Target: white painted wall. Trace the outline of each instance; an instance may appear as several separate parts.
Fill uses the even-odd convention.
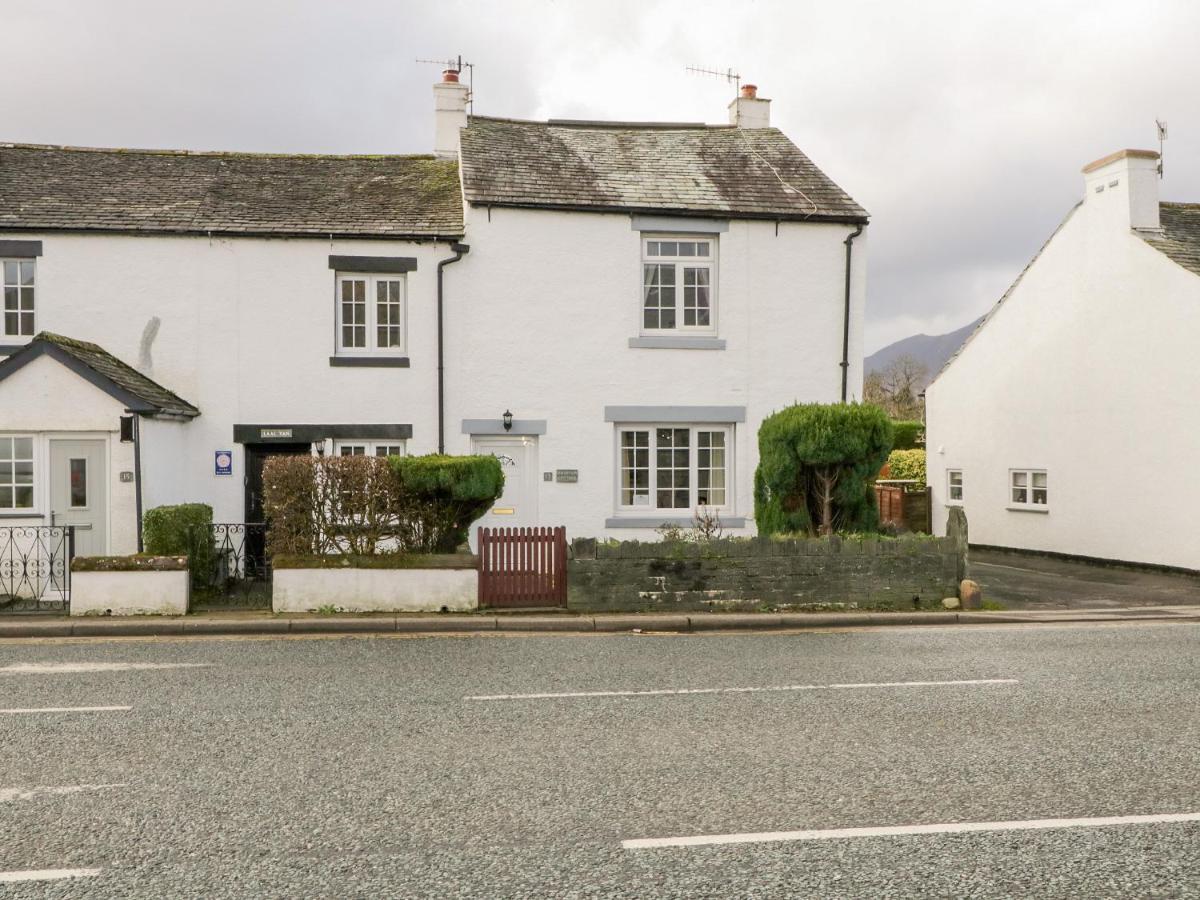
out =
[[[310,612],[331,606],[342,612],[414,612],[463,611],[478,608],[477,570],[473,568],[401,569],[348,568],[344,569],[275,569],[272,581],[272,607],[274,612]]]
[[[188,609],[190,582],[189,573],[185,570],[177,571],[146,571],[128,572],[106,571],[81,571],[72,573],[70,616],[186,615]]]
[[[655,537],[654,532],[606,531],[604,522],[615,510],[616,457],[614,424],[604,421],[605,405],[745,405],[749,420],[736,428],[734,514],[752,520],[757,427],[764,415],[796,401],[836,401],[840,395],[845,225],[770,222],[734,221],[718,241],[718,334],[728,345],[721,351],[630,349],[627,340],[640,334],[641,244],[628,215],[496,210],[469,210],[469,256],[446,270],[447,451],[469,453],[463,418],[497,419],[508,408],[520,419],[546,419],[549,431],[539,439],[540,470],[578,469],[578,484],[538,483],[540,523],[567,526],[570,536]],[[7,235],[44,242],[38,265],[38,328],[97,343],[202,409],[190,423],[142,421],[143,509],[167,503],[208,502],[217,521],[243,521],[244,455],[233,439],[234,424],[411,423],[410,454],[436,451],[436,262],[451,255],[447,244],[386,241],[130,236],[34,233]],[[408,368],[336,368],[329,365],[335,338],[334,272],[327,267],[330,255],[416,256],[419,268],[408,276]],[[0,410],[0,431],[35,419],[46,427],[116,430],[120,411],[111,400],[62,369],[31,394],[18,392],[19,376],[0,385],[15,400]],[[860,395],[867,237],[855,240],[849,386],[853,397]],[[112,553],[133,552],[132,485],[113,482]],[[132,468],[132,448],[112,441],[113,473]],[[216,450],[234,451],[233,476],[214,474]],[[145,355],[142,334],[156,318],[158,333]]]
[[[627,342],[641,333],[641,243],[628,215],[494,209],[469,209],[466,237],[472,248],[465,262],[447,269],[447,333],[448,451],[469,452],[470,437],[460,433],[462,419],[497,419],[509,408],[517,420],[545,419],[548,431],[538,439],[540,470],[578,469],[578,484],[539,481],[539,520],[546,525],[566,525],[569,535],[655,539],[653,530],[606,529],[605,519],[614,515],[617,483],[615,429],[604,417],[605,405],[681,406],[745,405],[748,421],[737,426],[735,438],[735,515],[747,517],[746,533],[753,530],[752,478],[757,461],[757,428],[764,416],[796,401],[837,401],[840,396],[845,247],[842,243],[852,228],[844,225],[780,223],[735,220],[718,241],[718,336],[728,342],[725,350],[631,349]],[[849,392],[861,396],[866,244],[865,232],[854,242]]]
[[[412,423],[415,434],[409,452],[436,450],[436,261],[450,255],[446,245],[395,241],[175,237],[32,233],[7,236],[43,241],[43,255],[38,260],[38,328],[94,342],[133,366],[140,362],[142,333],[153,318],[161,320],[145,373],[201,409],[202,415],[188,424],[143,421],[144,509],[167,503],[198,501],[213,504],[215,521],[241,522],[244,502],[242,448],[233,442],[233,424]],[[408,274],[409,368],[334,368],[328,363],[335,350],[334,272],[328,266],[329,255],[405,256],[418,258],[418,270]],[[16,422],[47,418],[38,405],[24,400],[0,407],[0,431]],[[49,380],[41,393],[76,397],[81,381],[63,370],[64,379]],[[59,411],[62,423],[91,421],[90,404],[70,399]],[[234,450],[233,476],[214,475],[214,451]],[[132,552],[125,542],[114,542],[113,553]],[[114,469],[132,469],[114,452]],[[105,410],[113,405],[107,396],[83,384],[101,398]],[[117,428],[116,419],[105,413],[105,428]]]
[[[1195,387],[1200,381],[1200,279],[1155,250],[1130,229],[1130,215],[1145,217],[1146,199],[1127,196],[1129,183],[1147,185],[1140,171],[1131,179],[1108,172],[1099,194],[1090,176],[1084,203],[1074,211],[991,318],[927,390],[928,477],[933,491],[935,531],[945,530],[946,470],[964,470],[964,502],[971,542],[1200,569],[1192,499],[1200,495],[1200,429],[1197,425]],[[1025,467],[1048,470],[1049,504],[1047,513],[1008,510],[1008,469]]]

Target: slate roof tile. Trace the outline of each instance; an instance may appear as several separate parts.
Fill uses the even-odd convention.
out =
[[[1200,203],[1187,204],[1163,202],[1160,206],[1160,221],[1162,233],[1139,232],[1143,239],[1175,262],[1194,273],[1200,274]]]
[[[610,123],[534,122],[473,116],[461,134],[463,184],[466,198],[472,204],[542,208],[565,208],[779,219],[866,221],[868,213],[817,167],[778,129],[741,129],[730,126]]]
[[[427,156],[337,156],[94,149],[0,143],[0,229],[21,230],[56,229],[187,233],[400,237],[460,236],[463,230],[462,203],[456,162]]]

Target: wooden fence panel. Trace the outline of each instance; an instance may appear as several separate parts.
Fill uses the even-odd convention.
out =
[[[527,527],[522,528],[479,528],[477,542],[479,561],[478,597],[480,607],[513,608],[536,606],[567,606],[567,554],[565,527]]]

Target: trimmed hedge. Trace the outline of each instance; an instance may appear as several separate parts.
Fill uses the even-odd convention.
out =
[[[922,486],[926,484],[926,452],[922,449],[910,449],[908,450],[892,450],[887,459],[890,479],[903,480],[909,479],[918,481]]]
[[[504,477],[499,461],[492,455],[457,456],[429,454],[424,456],[388,457],[388,464],[397,477],[402,501],[402,515],[409,526],[404,543],[408,551],[437,554],[452,553],[468,540],[470,526],[486,513],[503,491]]]
[[[924,433],[925,427],[923,422],[916,421],[903,420],[892,422],[894,433],[892,445],[892,450],[901,450],[924,449]]]
[[[884,411],[875,405],[855,404],[802,404],[779,411],[764,420],[758,433],[760,462],[755,474],[755,518],[759,534],[812,533],[820,529],[827,503],[831,514],[830,528],[837,531],[870,532],[878,530],[878,513],[872,486],[893,444],[893,426]]]

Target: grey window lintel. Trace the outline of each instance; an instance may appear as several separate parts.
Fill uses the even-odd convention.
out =
[[[29,258],[38,257],[43,254],[42,242],[38,240],[31,241],[27,240],[0,240],[0,257],[19,258]]]
[[[462,433],[469,435],[514,435],[518,436],[527,435],[544,435],[547,430],[547,420],[541,419],[513,419],[511,430],[505,430],[502,419],[462,419]]]
[[[331,356],[328,363],[333,367],[385,367],[410,368],[410,357],[381,356],[369,357]]]
[[[651,337],[643,336],[630,338],[627,345],[631,348],[656,349],[720,350],[724,350],[727,342],[721,338],[692,336],[673,336]]]
[[[632,423],[740,423],[746,421],[746,406],[605,406],[605,420],[609,422]]]
[[[648,517],[617,516],[606,518],[605,527],[612,529],[630,528],[647,529],[656,529],[664,525],[671,525],[685,527],[692,527],[695,523],[694,518],[674,516]],[[728,528],[746,528],[746,517],[722,517],[720,521],[722,526]]]
[[[337,440],[346,439],[377,440],[406,440],[412,438],[412,424],[281,424],[234,424],[233,429],[233,439],[235,443],[300,443],[321,441],[329,438]],[[261,433],[261,431],[289,432],[286,436],[264,438]]]
[[[632,230],[642,232],[656,232],[708,234],[715,234],[728,232],[729,220],[660,216],[631,215]]]
[[[329,269],[350,273],[404,273],[417,270],[417,259],[410,257],[385,257],[371,256],[329,255]]]

